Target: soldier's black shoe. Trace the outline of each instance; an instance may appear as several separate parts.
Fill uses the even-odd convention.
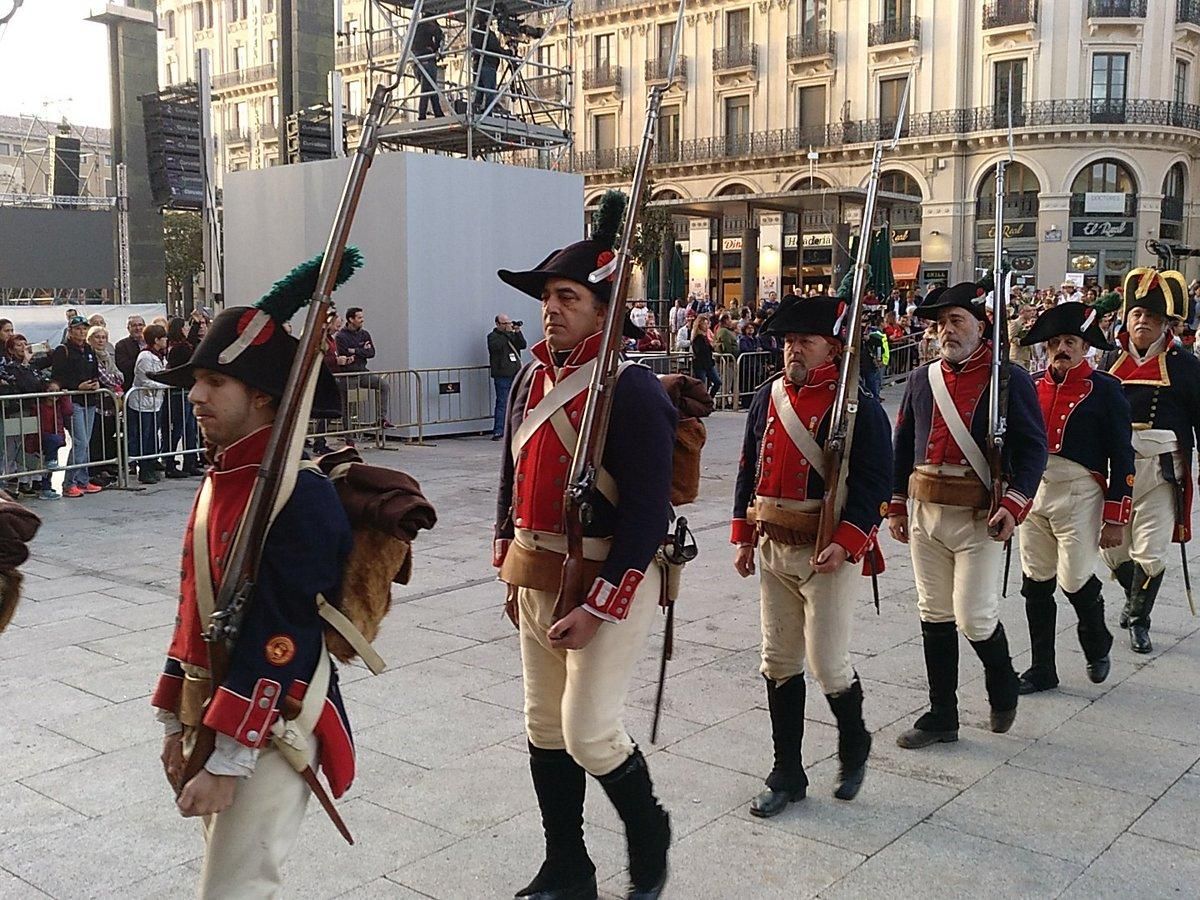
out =
[[[806,685],[802,672],[780,683],[765,677],[771,725],[774,758],[772,771],[765,780],[766,788],[751,801],[750,812],[753,816],[764,818],[771,817],[783,811],[788,804],[805,798],[808,780],[803,768],[801,747],[803,737],[806,700]]]
[[[849,689],[838,694],[827,695],[827,699],[838,723],[838,748],[839,770],[834,793],[835,798],[848,801],[857,796],[864,779],[872,740],[862,717],[863,695],[861,682],[856,674]]]
[[[1042,669],[1032,667],[1020,675],[1018,685],[1018,693],[1024,695],[1053,689],[1058,686],[1059,680],[1056,673],[1048,673]]]
[[[1149,634],[1149,626],[1134,622],[1130,625],[1130,642],[1131,650],[1136,653],[1145,654],[1152,652],[1153,647]]]
[[[545,860],[534,879],[514,896],[528,900],[594,900],[597,896],[595,868],[587,852],[583,837],[583,810],[586,787],[586,773],[565,750],[547,750],[529,744],[530,769],[542,817],[546,848]]]
[[[958,741],[958,724],[957,711],[931,709],[918,718],[913,727],[901,733],[896,740],[898,746],[905,749],[918,749],[938,743],[949,743]]]
[[[636,746],[630,757],[615,770],[597,778],[624,823],[631,885],[627,898],[631,900],[656,900],[664,888],[667,878],[667,855],[672,840],[669,816],[656,799],[645,759]]]
[[[1118,624],[1121,629],[1127,629],[1129,626],[1130,614],[1129,603],[1127,600],[1121,612],[1119,615]]]
[[[1086,668],[1089,679],[1096,684],[1103,683],[1107,678],[1111,669],[1111,663],[1110,656],[1106,654],[1105,656],[1099,659],[1088,662]]]
[[[990,706],[989,727],[995,733],[1006,733],[1015,721],[1019,689],[1019,679],[1013,668],[1005,631],[1002,623],[997,623],[995,630],[987,639],[980,641],[969,641],[984,667],[986,689]]]

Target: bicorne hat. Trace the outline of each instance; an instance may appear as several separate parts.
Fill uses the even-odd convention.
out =
[[[1041,313],[1027,334],[1020,342],[1021,346],[1030,346],[1060,335],[1075,335],[1080,337],[1091,346],[1103,351],[1109,351],[1115,348],[1105,337],[1099,323],[1104,313],[1077,301],[1065,301]]]
[[[793,296],[785,296],[778,309],[761,325],[760,334],[772,334],[782,336],[789,333],[819,335],[845,342],[844,316],[848,306],[843,300],[833,297],[823,297],[801,298]]]
[[[920,302],[913,313],[922,319],[935,320],[942,309],[953,307],[965,309],[981,321],[987,321],[987,309],[986,294],[980,286],[973,282],[962,282],[949,287],[932,289]]]
[[[1187,311],[1187,283],[1182,273],[1174,270],[1159,270],[1147,267],[1139,267],[1130,270],[1124,278],[1122,320],[1126,319],[1129,310],[1140,307],[1167,317],[1184,317]]]
[[[311,297],[315,289],[321,261],[320,255],[293,270],[252,307],[230,307],[218,315],[186,364],[168,369],[150,376],[154,381],[190,390],[195,381],[195,370],[202,369],[222,373],[277,399],[282,397],[299,341],[284,330],[284,325]],[[340,415],[342,405],[335,381],[327,366],[322,362],[315,391],[312,414],[319,417]],[[363,264],[357,248],[346,248],[336,282],[342,284]]]
[[[530,270],[520,271],[501,269],[497,272],[499,278],[512,287],[540,301],[546,282],[552,278],[561,278],[583,285],[593,292],[598,300],[607,304],[610,300],[615,271],[606,271],[615,261],[614,246],[627,203],[625,194],[611,189],[604,194],[594,220],[592,237],[554,251]],[[624,336],[637,339],[644,335],[644,331],[633,324],[626,314],[623,330]]]

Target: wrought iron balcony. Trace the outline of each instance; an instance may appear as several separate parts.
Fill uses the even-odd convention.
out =
[[[645,60],[645,79],[647,83],[666,82],[668,75],[669,59],[658,58]],[[687,56],[680,55],[677,60],[675,75],[675,81],[685,81],[687,72]]]
[[[983,8],[983,26],[984,30],[997,28],[1037,23],[1038,18],[1038,0],[994,0]]]
[[[530,95],[542,100],[558,102],[564,99],[564,77],[557,75],[531,75],[525,77],[525,83]]]
[[[224,135],[224,142],[226,145],[246,143],[249,139],[249,133],[247,129],[238,127],[225,130]]]
[[[236,69],[213,77],[212,84],[214,90],[228,89],[232,87],[268,81],[276,78],[276,63],[268,63],[263,65],[240,69]]]
[[[1020,220],[1037,219],[1039,212],[1040,204],[1038,191],[1005,194],[1003,206],[1005,220]],[[995,214],[995,193],[989,193],[978,198],[976,205],[976,213],[977,219],[993,219]]]
[[[1200,0],[1178,0],[1176,12],[1176,21],[1178,24],[1187,23],[1200,26]]]
[[[1091,216],[1113,218],[1114,215],[1129,218],[1135,217],[1137,213],[1137,193],[1129,193],[1125,194],[1125,207],[1123,213],[1086,213],[1086,193],[1072,193],[1069,206],[1070,216],[1074,217]]]
[[[756,44],[735,44],[724,47],[713,49],[713,68],[715,72],[726,72],[743,69],[757,70],[758,64],[758,49]]]
[[[258,136],[263,139],[273,139],[277,138],[279,134],[279,130],[277,125],[269,123],[262,123],[258,129]]]
[[[896,43],[920,40],[920,21],[919,17],[914,16],[906,19],[889,19],[879,22],[870,23],[868,27],[868,46],[872,47]]]
[[[1147,13],[1147,0],[1089,0],[1088,5],[1088,18],[1144,18]]]
[[[1176,196],[1168,196],[1163,198],[1161,208],[1161,219],[1166,221],[1181,222],[1184,217],[1184,201],[1182,197]]]
[[[584,71],[583,85],[585,90],[603,89],[608,88],[619,89],[621,85],[621,70],[619,66],[609,64],[588,69]]]
[[[911,205],[898,205],[891,208],[887,215],[888,222],[893,227],[916,226],[922,224],[923,214],[923,207],[917,204]]]
[[[822,32],[812,32],[790,35],[787,42],[787,61],[795,61],[810,58],[835,55],[835,32],[829,31]]]

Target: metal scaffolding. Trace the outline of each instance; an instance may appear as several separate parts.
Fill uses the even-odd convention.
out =
[[[475,158],[531,149],[545,154],[548,166],[570,150],[572,140],[573,48],[570,0],[374,0],[367,8],[365,47],[371,82],[393,77],[409,23],[416,29],[411,52],[399,65],[405,77],[378,135],[384,147],[421,149]],[[548,35],[564,28],[568,38],[563,50]]]

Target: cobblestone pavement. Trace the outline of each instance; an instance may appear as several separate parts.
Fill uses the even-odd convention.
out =
[[[657,666],[657,636],[638,670],[626,723],[650,756],[652,774],[675,826],[670,898],[994,896],[1000,897],[1195,896],[1200,893],[1200,632],[1200,620],[1189,616],[1176,558],[1154,615],[1154,654],[1136,658],[1118,633],[1111,677],[1099,687],[1087,681],[1069,607],[1060,603],[1060,690],[1023,699],[1015,726],[1007,736],[989,733],[981,669],[964,649],[961,692],[965,724],[958,744],[903,752],[893,741],[925,704],[923,663],[909,563],[903,549],[888,540],[878,618],[862,581],[853,647],[876,743],[865,788],[852,804],[831,799],[836,739],[832,717],[818,690],[810,691],[805,748],[810,797],[769,822],[749,818],[746,807],[769,767],[769,730],[758,664],[757,586],[733,573],[726,526],[743,417],[725,412],[711,419],[702,501],[687,509],[703,552],[686,574],[659,745],[647,741]],[[202,847],[198,825],[177,816],[158,762],[160,735],[146,703],[173,623],[181,531],[195,481],[34,505],[46,520],[27,568],[26,598],[13,626],[0,640],[0,897],[157,897],[192,894]],[[359,752],[359,778],[340,806],[359,843],[349,850],[313,803],[287,870],[287,897],[502,898],[527,881],[540,861],[540,824],[526,766],[517,640],[501,609],[488,554],[497,444],[471,437],[369,455],[415,474],[440,513],[439,526],[417,540],[415,581],[401,590],[377,644],[391,668],[375,679],[359,666],[342,672]],[[620,896],[625,855],[618,822],[598,789],[588,798],[588,838],[606,896]],[[1027,636],[1015,567],[1004,615],[1019,670],[1027,661]],[[1115,628],[1117,588],[1108,585],[1109,622]]]

